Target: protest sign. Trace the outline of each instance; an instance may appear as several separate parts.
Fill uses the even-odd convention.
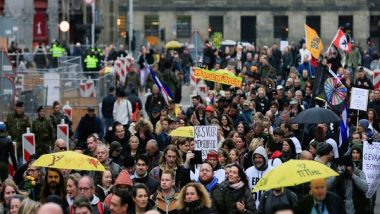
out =
[[[227,70],[220,69],[216,71],[212,71],[205,69],[197,68],[193,68],[194,76],[199,79],[202,79],[214,82],[220,83],[237,87],[241,87],[242,81],[242,77],[235,76],[234,74]]]
[[[368,185],[368,190],[366,194],[367,198],[371,197],[376,193],[377,187],[380,182],[380,143],[378,142],[369,143],[366,141],[364,142],[363,153],[363,172],[365,173]]]
[[[369,92],[367,89],[357,88],[353,87],[351,91],[351,98],[350,105],[350,109],[354,109],[358,110],[367,111],[368,100]]]
[[[198,150],[202,151],[202,160],[206,159],[207,155],[208,152],[212,150],[217,150],[218,143],[217,138],[217,126],[195,126],[195,133],[194,138],[195,146],[195,150]]]

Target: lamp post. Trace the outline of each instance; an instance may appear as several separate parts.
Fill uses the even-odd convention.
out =
[[[129,36],[128,34],[129,42],[128,40],[129,54],[133,53],[132,52],[132,48],[131,45],[132,47],[133,33],[133,0],[129,0],[129,20],[128,18],[129,23],[128,32]]]

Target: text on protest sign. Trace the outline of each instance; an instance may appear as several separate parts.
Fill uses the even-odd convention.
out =
[[[208,152],[212,150],[217,150],[218,143],[217,138],[217,126],[195,126],[195,133],[194,137],[195,145],[195,150],[198,150],[202,151],[202,160],[206,159],[207,155]]]
[[[368,190],[366,194],[367,198],[368,198],[372,197],[375,192],[376,194],[377,187],[380,182],[380,143],[378,142],[368,143],[368,141],[364,142],[363,153],[363,172],[365,173],[368,185]]]
[[[367,110],[369,91],[365,89],[357,88],[353,87],[351,91],[350,109],[354,109],[358,110],[367,111]]]

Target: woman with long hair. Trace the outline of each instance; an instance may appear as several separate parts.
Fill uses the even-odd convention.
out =
[[[96,187],[95,192],[96,190],[96,194],[102,202],[104,200],[109,193],[110,193],[113,186],[113,184],[112,169],[109,167],[105,167],[105,172],[104,170],[101,174],[97,174],[96,185],[97,183]]]
[[[223,135],[224,137],[228,136],[230,132],[234,130],[231,118],[226,114],[223,114],[221,117],[221,126],[223,130]]]
[[[78,183],[81,177],[82,176],[78,173],[73,173],[75,174],[70,174],[66,179],[66,190],[67,192],[66,199],[69,206],[72,206],[74,202],[74,200],[79,194]]]
[[[296,151],[295,146],[292,140],[288,138],[283,140],[283,147],[281,153],[281,160],[284,164],[287,160],[288,161],[291,159],[296,159]]]
[[[18,214],[36,214],[38,209],[41,205],[40,203],[28,198],[25,198],[20,205],[18,212]]]
[[[376,110],[372,108],[368,108],[367,112],[367,116],[366,114],[369,123],[369,127],[368,128],[372,130],[374,133],[374,130],[379,131],[379,121]]]
[[[236,213],[247,213],[252,214],[256,212],[256,208],[255,203],[253,199],[253,197],[248,185],[248,181],[245,173],[242,167],[236,164],[233,164],[230,169],[228,174],[228,178],[227,186],[226,190],[230,192],[232,203],[233,201]]]
[[[18,187],[12,179],[7,179],[3,182],[2,187],[0,193],[0,202],[3,208],[4,212],[4,213],[8,213],[10,207],[10,203],[11,199],[14,195],[18,194],[26,196],[27,194],[28,193],[21,192]]]
[[[182,188],[178,196],[178,200],[177,209],[181,214],[210,214],[214,213],[211,209],[211,200],[209,196],[209,194],[203,185],[199,183],[190,183],[188,184]]]
[[[17,214],[22,202],[26,197],[22,195],[15,195],[11,198],[10,203],[10,212],[8,213],[13,214]]]

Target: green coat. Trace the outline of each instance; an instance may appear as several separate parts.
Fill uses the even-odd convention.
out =
[[[53,146],[53,145],[55,138],[55,134],[53,126],[51,122],[48,118],[44,117],[42,118],[40,117],[33,121],[32,127],[32,131],[35,135],[36,149],[36,153],[40,154],[40,155],[49,153],[49,146]]]
[[[167,69],[163,72],[162,77],[163,75],[163,80],[160,79],[161,81],[165,83],[168,88],[169,88],[173,95],[174,96],[176,88],[177,82],[178,81],[176,76],[174,72],[173,72],[169,69]]]
[[[11,137],[12,141],[16,141],[17,154],[18,158],[22,157],[22,134],[26,133],[27,126],[31,128],[31,124],[28,117],[24,114],[20,115],[16,113],[12,113],[7,116],[7,119],[5,123],[8,132]]]
[[[5,123],[6,125],[7,130],[13,141],[20,142],[22,141],[22,134],[26,133],[27,126],[31,128],[31,124],[28,117],[24,114],[18,115],[20,114],[14,113],[7,115],[7,119]]]

